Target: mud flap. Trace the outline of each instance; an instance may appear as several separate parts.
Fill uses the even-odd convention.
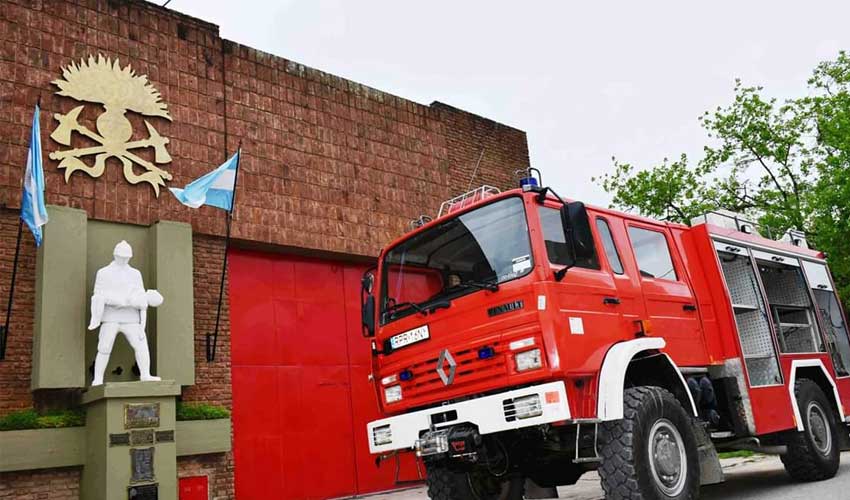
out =
[[[847,417],[847,420],[844,425],[838,425],[839,442],[840,450],[843,451],[850,451],[850,417]]]
[[[719,461],[719,457],[715,447],[704,427],[699,421],[694,421],[693,429],[697,444],[700,463],[700,485],[706,485],[717,484],[725,481],[725,477]]]

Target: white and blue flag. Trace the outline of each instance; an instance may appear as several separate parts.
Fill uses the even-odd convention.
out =
[[[198,208],[204,205],[209,205],[232,212],[236,177],[239,160],[239,151],[223,164],[214,170],[191,182],[182,189],[178,188],[168,188],[181,203],[192,208]]]
[[[44,198],[45,184],[42,160],[42,152],[40,136],[40,123],[39,119],[40,107],[36,104],[32,127],[26,169],[23,181],[23,191],[21,205],[21,219],[26,223],[33,235],[37,246],[40,246],[42,239],[42,226],[49,222]]]

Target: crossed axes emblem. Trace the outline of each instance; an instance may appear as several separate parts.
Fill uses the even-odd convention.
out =
[[[138,156],[130,150],[151,147],[155,149],[155,163],[169,163],[172,159],[165,146],[169,143],[169,139],[161,136],[147,120],[144,121],[150,136],[146,139],[128,142],[105,136],[101,136],[79,123],[78,118],[85,106],[79,106],[64,115],[58,113],[53,116],[60,123],[50,137],[61,145],[70,146],[73,132],[77,132],[100,144],[95,146],[51,152],[49,158],[60,161],[59,168],[65,169],[65,177],[66,183],[73,171],[82,170],[93,177],[99,177],[103,173],[107,158],[114,157],[122,161],[124,174],[128,182],[135,184],[142,182],[150,182],[158,196],[160,186],[165,186],[165,180],[172,180],[171,174]],[[86,165],[80,158],[95,155],[93,166]],[[140,175],[134,171],[134,164],[148,170]],[[108,111],[98,119],[98,130],[100,130],[100,120],[110,112]],[[122,113],[121,118],[129,125]]]

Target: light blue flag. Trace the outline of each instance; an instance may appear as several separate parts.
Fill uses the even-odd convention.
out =
[[[40,246],[42,239],[42,226],[48,222],[48,215],[46,210],[44,193],[45,189],[45,184],[42,161],[42,152],[40,136],[40,124],[39,117],[40,107],[36,105],[32,124],[31,135],[26,168],[23,181],[23,189],[20,218],[27,224],[33,235],[37,246]]]
[[[181,203],[192,208],[198,208],[204,205],[209,205],[229,211],[232,211],[237,169],[239,161],[239,151],[223,164],[214,170],[191,182],[182,189],[178,188],[168,188]]]

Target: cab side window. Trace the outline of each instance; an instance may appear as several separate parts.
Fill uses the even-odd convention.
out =
[[[550,263],[561,265],[568,265],[568,253],[566,240],[559,210],[540,206],[539,212],[546,250]],[[577,250],[575,267],[578,267],[597,270],[601,269],[595,248]]]
[[[678,279],[665,235],[661,232],[630,226],[628,229],[629,235],[641,276],[646,278],[663,279],[674,281]]]
[[[621,260],[614,242],[608,222],[604,218],[598,217],[596,221],[597,230],[599,234],[607,258],[612,271],[616,274],[623,274],[624,271]]]

